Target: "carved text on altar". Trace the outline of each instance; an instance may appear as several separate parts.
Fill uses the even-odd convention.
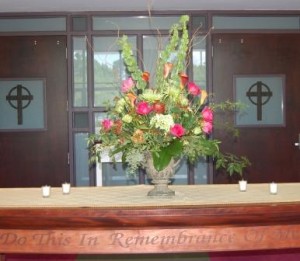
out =
[[[275,242],[285,242],[284,244],[295,241],[300,241],[300,230],[296,229],[284,228],[269,229],[260,227],[261,228],[243,228],[235,230],[227,229],[219,231],[207,229],[165,230],[161,230],[157,232],[141,230],[120,230],[111,232],[107,231],[87,232],[59,231],[61,232],[49,231],[0,231],[0,247],[3,246],[19,247],[20,249],[29,245],[38,248],[63,247],[85,247],[91,249],[101,249],[105,248],[122,249],[145,249],[157,246],[162,246],[172,249],[183,249],[187,246],[197,249],[206,248],[217,248],[221,246],[235,245],[236,244],[245,246],[258,244],[271,240]]]
[[[36,245],[44,245],[49,246],[47,245],[56,246],[65,246],[70,244],[71,242],[71,237],[67,236],[62,233],[58,234],[53,232],[45,232],[41,233],[36,233],[29,237],[30,236],[21,236],[17,233],[6,233],[0,234],[0,244],[7,245],[23,245],[28,244],[30,240],[32,242]]]
[[[99,238],[95,236],[91,236],[87,234],[82,234],[80,235],[79,244],[81,246],[95,246],[99,244]]]
[[[166,235],[144,236],[139,235],[133,236],[127,236],[126,233],[118,232],[111,234],[111,245],[118,246],[118,247],[127,248],[131,246],[137,246],[160,245],[189,245],[208,244],[233,243],[235,235],[233,234],[211,233],[199,234],[191,234],[184,230],[176,234],[172,235]]]

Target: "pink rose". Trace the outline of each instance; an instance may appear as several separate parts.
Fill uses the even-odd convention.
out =
[[[112,128],[113,124],[113,121],[109,119],[104,119],[101,123],[103,129],[105,129],[103,130],[107,132],[108,131]]]
[[[138,103],[136,108],[136,112],[141,115],[145,115],[149,114],[152,110],[152,106],[151,106],[146,102],[143,101]]]
[[[189,82],[187,87],[188,89],[189,94],[194,95],[192,96],[196,96],[200,95],[201,91],[200,87],[198,86],[193,82]]]
[[[179,138],[180,137],[184,135],[185,134],[185,130],[181,124],[174,124],[170,129],[170,133],[174,136]]]
[[[134,82],[130,76],[129,78],[122,81],[121,91],[124,93],[128,92],[134,85]]]
[[[205,106],[201,113],[202,115],[203,120],[208,122],[212,122],[213,120],[213,112],[210,108],[206,106],[206,108]]]
[[[202,129],[204,133],[209,134],[212,132],[213,126],[212,122],[208,121],[204,121],[202,124]]]

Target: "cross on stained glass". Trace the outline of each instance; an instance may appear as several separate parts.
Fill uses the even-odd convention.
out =
[[[10,105],[12,107],[17,110],[17,115],[18,125],[22,125],[23,123],[23,110],[28,107],[33,99],[33,96],[27,88],[19,84],[11,89],[6,97],[6,99]]]
[[[252,104],[256,105],[257,111],[257,120],[260,121],[262,120],[262,106],[266,104],[270,99],[272,97],[272,93],[267,85],[260,81],[258,81],[252,85],[247,92],[246,95]]]

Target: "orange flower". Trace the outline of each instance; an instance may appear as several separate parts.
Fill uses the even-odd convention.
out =
[[[143,72],[142,77],[144,81],[148,82],[150,77],[150,73],[148,72]]]
[[[114,121],[114,131],[117,135],[121,134],[122,130],[122,121],[121,120],[118,120]]]
[[[173,64],[169,62],[165,64],[164,67],[164,78],[167,78],[170,73],[172,69],[173,65]]]
[[[138,129],[134,132],[134,133],[132,137],[132,141],[135,143],[143,143],[144,141],[144,132],[142,130]]]
[[[137,97],[135,97],[137,96],[132,93],[127,93],[126,95],[130,101],[132,106],[133,107],[134,107],[135,101]]]
[[[153,111],[159,114],[163,114],[165,111],[165,104],[161,102],[155,102],[153,105]]]
[[[187,83],[188,81],[188,75],[184,73],[180,73],[179,75],[181,79],[181,85],[180,86],[182,90]]]

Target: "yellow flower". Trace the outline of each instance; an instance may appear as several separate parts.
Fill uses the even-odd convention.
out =
[[[128,114],[127,114],[123,116],[122,121],[126,123],[131,123],[132,121],[132,116]]]
[[[193,129],[193,133],[196,135],[200,134],[202,131],[200,127],[197,127]]]
[[[205,90],[201,90],[201,94],[200,105],[202,105],[205,101],[208,95],[206,91]]]
[[[126,101],[122,98],[123,99],[119,99],[116,103],[116,104],[115,108],[116,112],[121,113],[123,112],[125,104],[126,104]]]
[[[186,106],[190,105],[189,104],[189,101],[186,97],[182,96],[181,96],[180,100],[180,104],[185,107]]]

